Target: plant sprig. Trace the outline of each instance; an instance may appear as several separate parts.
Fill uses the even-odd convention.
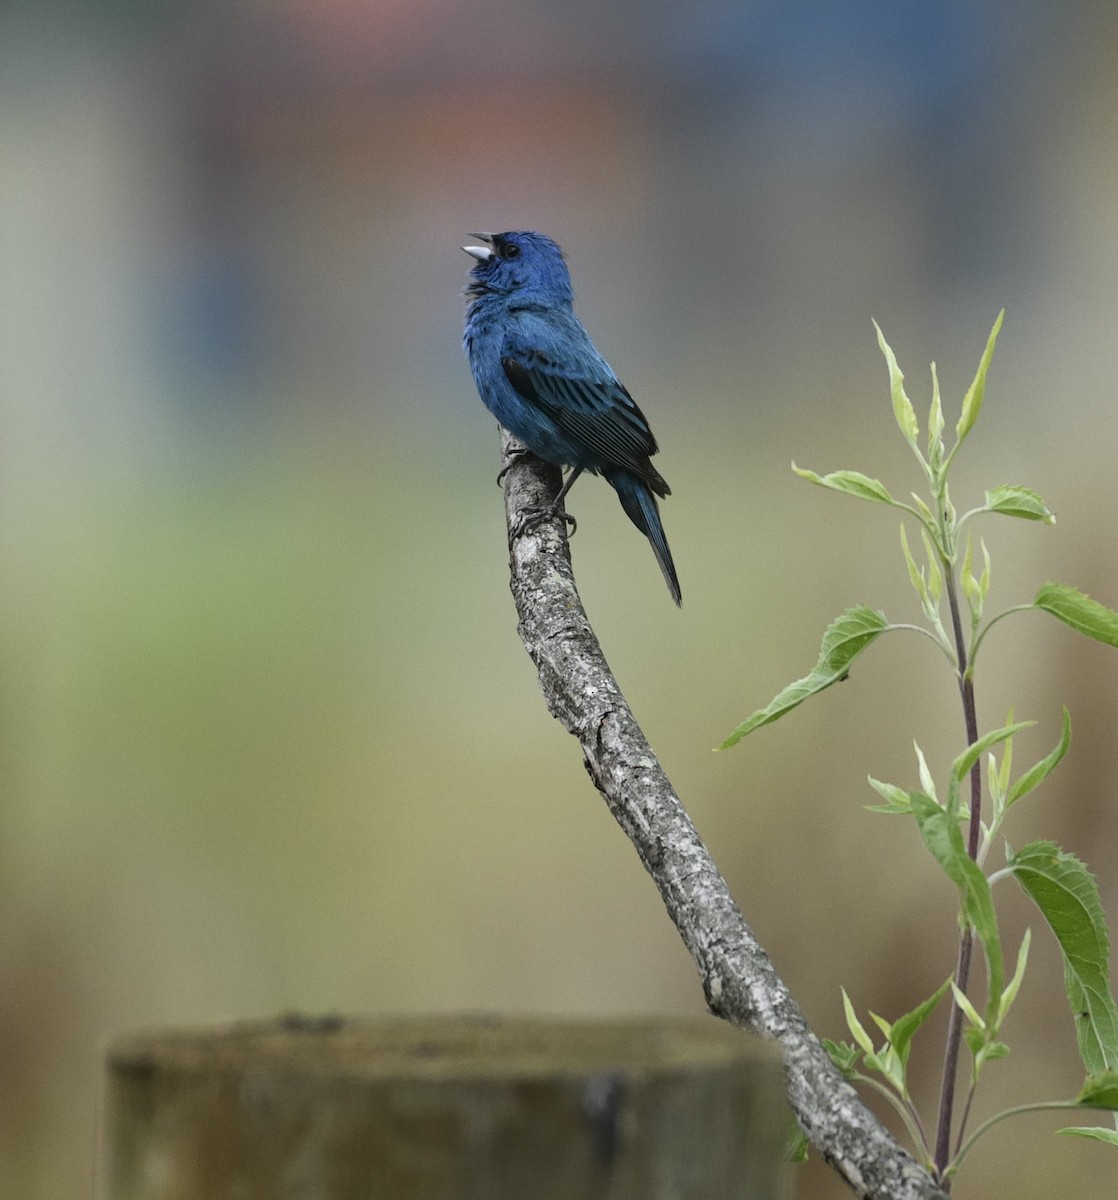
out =
[[[842,1000],[853,1043],[827,1043],[833,1060],[848,1077],[885,1093],[898,1110],[918,1151],[939,1180],[949,1180],[976,1139],[1006,1116],[1041,1108],[1118,1109],[1118,1011],[1109,984],[1109,938],[1096,883],[1085,864],[1050,841],[1033,841],[1016,852],[1006,846],[1003,866],[987,874],[985,867],[1012,807],[1041,784],[1069,751],[1072,723],[1064,708],[1060,741],[1047,756],[1013,777],[1013,738],[1032,722],[1014,722],[1012,712],[1001,727],[979,735],[974,686],[976,659],[989,631],[1011,614],[1039,610],[1103,644],[1118,647],[1118,613],[1070,586],[1048,581],[1032,599],[987,616],[992,566],[985,540],[975,541],[969,525],[979,517],[994,514],[1053,525],[1056,519],[1038,493],[1020,484],[1002,484],[985,491],[983,502],[959,515],[949,493],[949,472],[979,417],[1003,313],[995,320],[948,446],[938,376],[932,363],[932,396],[924,439],[896,357],[875,321],[878,342],[887,364],[893,415],[924,476],[928,496],[899,501],[879,479],[851,469],[821,474],[793,465],[794,473],[821,487],[901,510],[901,554],[924,619],[923,624],[891,623],[881,611],[861,605],[844,611],[826,630],[816,666],[736,727],[718,749],[727,749],[758,728],[779,719],[813,695],[846,678],[855,659],[883,635],[904,629],[926,636],[939,647],[957,677],[968,743],[952,764],[945,801],[939,800],[933,776],[917,746],[920,789],[912,790],[871,778],[869,783],[884,801],[871,811],[914,817],[922,843],[959,892],[960,945],[955,971],[927,1000],[893,1023],[870,1013],[886,1041],[876,1047],[845,991]],[[1026,973],[1031,934],[1027,929],[1008,982],[991,884],[1013,877],[1054,933],[1063,955],[1066,989],[1087,1078],[1076,1100],[1018,1106],[986,1121],[968,1140],[964,1135],[983,1066],[1009,1054],[1001,1033]],[[935,1135],[930,1141],[908,1090],[907,1065],[913,1037],[949,990],[953,998]],[[971,950],[976,938],[986,961],[986,1002],[978,1006],[968,991]],[[971,1068],[961,1117],[954,1118],[955,1082],[962,1043],[970,1053]],[[1089,1125],[1060,1131],[1118,1145],[1118,1131]],[[905,523],[915,521],[919,542],[911,541]],[[985,800],[982,785],[983,755],[987,762]]]

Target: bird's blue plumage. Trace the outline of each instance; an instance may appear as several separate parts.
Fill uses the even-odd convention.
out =
[[[616,490],[627,515],[650,542],[675,603],[680,604],[679,583],[655,498],[668,496],[670,488],[649,459],[659,450],[646,418],[596,348],[573,310],[573,290],[561,249],[553,240],[536,232],[518,231],[475,235],[487,244],[465,248],[477,261],[472,271],[463,343],[480,397],[499,422],[536,455],[558,466],[602,475]]]

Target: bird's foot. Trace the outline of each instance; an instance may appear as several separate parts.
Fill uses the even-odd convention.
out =
[[[573,536],[577,528],[577,521],[573,516],[561,509],[559,505],[554,504],[546,506],[529,508],[523,510],[511,530],[513,538],[517,538],[532,531],[545,521],[552,519],[558,516],[569,526],[568,537]]]
[[[502,467],[499,472],[496,479],[497,485],[501,485],[505,477],[515,464],[528,457],[532,457],[532,452],[526,448],[513,447],[509,449],[507,453],[507,460]]]

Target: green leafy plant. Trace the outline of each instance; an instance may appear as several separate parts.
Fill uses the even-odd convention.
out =
[[[1048,613],[1073,629],[1107,645],[1118,647],[1118,614],[1072,587],[1057,583],[1044,583],[1032,601],[987,616],[992,559],[983,540],[976,556],[971,524],[980,516],[996,514],[1053,525],[1055,518],[1039,495],[1027,487],[1003,484],[986,491],[983,503],[959,515],[949,494],[948,474],[980,415],[991,361],[1004,314],[999,314],[963,403],[950,449],[944,439],[945,423],[936,368],[931,365],[932,395],[924,442],[895,354],[876,325],[878,342],[887,364],[894,417],[923,472],[928,498],[896,499],[879,480],[849,469],[820,475],[793,465],[794,472],[813,484],[902,511],[900,549],[924,618],[923,624],[892,624],[882,612],[861,605],[843,612],[825,631],[816,667],[742,722],[719,748],[726,749],[846,676],[854,660],[880,637],[898,630],[914,631],[930,639],[941,651],[957,678],[968,743],[952,764],[945,789],[938,789],[920,748],[916,747],[919,787],[915,790],[869,778],[882,803],[869,806],[873,812],[912,817],[926,850],[958,890],[960,942],[955,971],[926,1001],[892,1022],[871,1013],[880,1041],[865,1028],[845,990],[842,999],[852,1043],[826,1043],[833,1060],[847,1077],[882,1093],[897,1109],[923,1162],[939,1181],[948,1182],[975,1141],[1006,1116],[1037,1109],[1118,1110],[1118,1011],[1110,989],[1108,934],[1095,880],[1081,860],[1049,841],[1035,841],[1015,851],[1006,842],[1000,867],[991,870],[989,860],[1012,807],[1041,784],[1069,750],[1072,724],[1065,708],[1059,742],[1046,757],[1014,777],[1013,739],[1032,722],[1014,722],[1012,712],[1004,725],[980,735],[975,705],[975,669],[990,629],[1012,613],[1034,610]],[[1026,931],[1008,980],[992,885],[1012,878],[1033,902],[1057,939],[1063,955],[1066,990],[1087,1078],[1076,1099],[1023,1105],[998,1114],[966,1136],[976,1086],[986,1065],[1008,1054],[1002,1031],[1026,972],[1031,933]],[[913,1038],[948,992],[951,1001],[936,1127],[929,1132],[911,1099],[907,1071]],[[975,999],[969,976],[976,940],[987,965],[984,1003]],[[964,1043],[970,1056],[970,1074],[961,1113],[955,1114],[956,1081]],[[1118,1131],[1103,1126],[1075,1126],[1059,1131],[1118,1144]]]

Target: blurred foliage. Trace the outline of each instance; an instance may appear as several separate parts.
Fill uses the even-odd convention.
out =
[[[1118,159],[1113,15],[1094,7],[861,3],[816,25],[808,7],[405,3],[106,5],[58,2],[0,11],[0,721],[0,1196],[78,1196],[91,1180],[102,1047],[117,1031],[286,1010],[700,1011],[694,972],[651,888],[543,704],[514,631],[492,422],[476,400],[459,348],[467,230],[538,226],[568,250],[582,314],[656,429],[673,495],[663,511],[688,601],[678,614],[609,491],[590,479],[574,492],[576,576],[613,668],[760,936],[822,1033],[840,1036],[839,979],[876,1011],[905,1011],[951,968],[953,930],[926,917],[919,850],[900,830],[869,834],[867,774],[905,781],[915,733],[935,766],[951,761],[962,738],[949,686],[916,709],[902,680],[931,649],[897,647],[822,696],[791,733],[766,728],[737,757],[709,753],[716,740],[814,654],[821,625],[865,593],[903,617],[907,581],[871,552],[866,513],[801,487],[787,464],[843,462],[883,425],[873,315],[917,363],[940,351],[943,389],[962,390],[973,367],[973,334],[1005,303],[1010,315],[983,414],[984,474],[1034,484],[1060,516],[1060,539],[1007,536],[999,554],[998,603],[1026,598],[1036,578],[1066,578],[1115,603],[1113,472]],[[1042,723],[1021,754],[1047,752],[1065,701],[1076,724],[1077,750],[1061,770],[1058,840],[1098,865],[1105,907],[1114,910],[1114,668],[1039,623],[1028,655],[991,636],[982,710],[1026,706]],[[1108,1149],[1056,1138],[1038,1118],[974,1157],[959,1195],[1086,1196],[1103,1192]],[[1075,1089],[1075,1046],[1058,988],[1019,997],[1013,1036],[1034,1093]],[[902,454],[884,443],[871,456],[892,489],[908,476]],[[803,1195],[845,1195],[818,1164],[805,1167]],[[1036,937],[1036,978],[1059,978],[1057,951]],[[865,874],[865,837],[879,835],[886,872]]]

